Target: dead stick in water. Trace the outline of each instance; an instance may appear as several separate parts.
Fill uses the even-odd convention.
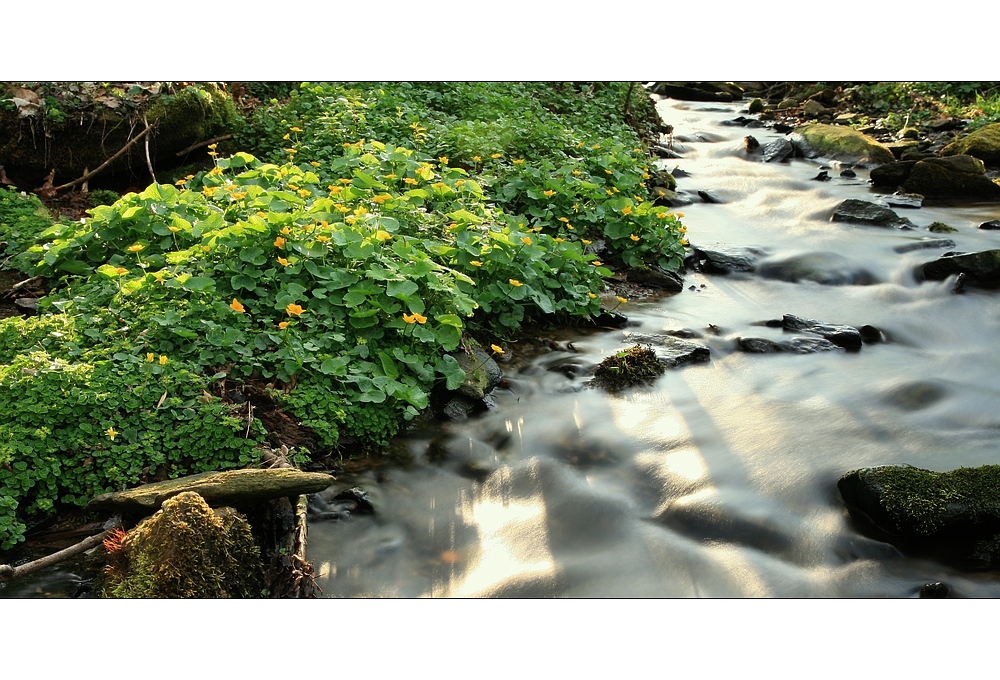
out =
[[[89,537],[74,545],[42,558],[14,567],[10,565],[0,565],[0,583],[9,582],[49,566],[51,566],[99,545],[108,534],[121,524],[116,521],[113,526],[97,535]]]
[[[53,191],[57,192],[88,180],[100,172],[122,155],[137,142],[145,136],[151,131],[152,127],[145,127],[147,128],[133,138],[121,149],[94,170],[87,173],[78,179],[54,188]]]

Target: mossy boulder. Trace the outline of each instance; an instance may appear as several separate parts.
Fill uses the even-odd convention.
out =
[[[94,107],[73,115],[57,118],[19,117],[17,110],[0,108],[0,155],[7,174],[13,179],[29,183],[23,190],[36,186],[54,168],[56,185],[83,176],[84,170],[97,168],[145,128],[140,110],[124,104],[112,108],[98,102]],[[161,94],[150,100],[145,115],[153,130],[149,137],[150,155],[155,169],[161,164],[176,164],[176,153],[194,143],[235,129],[240,118],[231,96],[212,82],[188,86],[173,94]],[[148,175],[144,143],[139,141],[109,167],[108,172],[134,172]]]
[[[812,150],[813,154],[834,160],[858,164],[881,165],[895,160],[890,150],[872,138],[846,126],[815,123],[796,128],[797,141]]]
[[[495,360],[482,349],[475,349],[472,353],[460,352],[453,355],[467,377],[457,391],[461,394],[475,400],[481,400],[502,381],[502,372]]]
[[[985,288],[995,288],[1000,287],[1000,248],[972,253],[949,253],[933,261],[918,266],[914,272],[917,280],[944,280],[953,275],[963,275],[963,284]]]
[[[972,541],[990,539],[1000,532],[1000,465],[986,465],[975,468],[961,468],[947,472],[937,472],[909,466],[881,466],[850,471],[838,481],[838,488],[852,516],[863,523],[869,523],[884,534],[905,539],[959,538]]]
[[[943,158],[929,158],[915,163],[902,187],[903,191],[910,193],[917,193],[929,197],[956,198],[976,198],[1000,200],[1000,185],[987,177],[981,161],[968,155]]]
[[[638,344],[608,357],[601,361],[594,371],[594,384],[610,392],[616,392],[631,387],[651,384],[666,371],[666,365],[659,360],[656,352],[649,346],[642,346]]]
[[[974,132],[944,147],[940,153],[945,156],[962,155],[973,156],[992,165],[1000,164],[1000,123],[994,123],[985,126]]]
[[[99,593],[108,598],[221,598],[261,596],[265,571],[260,552],[245,517],[231,508],[212,510],[201,496],[193,492],[186,492],[164,501],[162,509],[127,533],[120,541],[106,541],[107,563]]]

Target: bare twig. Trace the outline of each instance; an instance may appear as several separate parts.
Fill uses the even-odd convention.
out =
[[[147,135],[144,142],[145,148],[145,154],[148,168],[152,179],[155,184],[157,182],[153,168],[150,155],[149,144],[150,135]],[[143,121],[147,130],[150,128],[145,112],[143,115]]]
[[[216,137],[196,143],[176,153],[175,155],[179,157],[199,148],[207,146],[211,144],[230,139],[235,135],[232,133]]]
[[[120,522],[116,521],[111,527],[99,534],[89,537],[74,545],[42,558],[14,567],[5,564],[0,566],[0,583],[9,582],[65,560],[71,557],[86,551],[100,544],[107,535],[116,528],[120,527]]]
[[[33,283],[40,281],[43,278],[40,276],[36,276],[19,282],[12,285],[9,290],[14,291],[18,290]]]
[[[127,151],[131,147],[151,131],[152,127],[145,127],[147,128],[133,138],[121,149],[94,170],[87,173],[78,179],[54,188],[53,191],[57,192],[88,180],[99,173]]]

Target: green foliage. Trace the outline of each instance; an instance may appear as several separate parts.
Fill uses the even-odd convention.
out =
[[[956,117],[970,119],[967,131],[973,131],[989,123],[1000,122],[1000,84],[993,82],[880,82],[860,84],[847,89],[844,94],[857,110],[869,116],[873,113],[882,117],[877,121],[894,131],[903,128],[906,124],[913,125],[942,117]]]
[[[20,252],[36,241],[40,233],[52,225],[53,219],[39,199],[34,194],[25,194],[9,188],[0,187],[0,256],[6,257]]]
[[[14,511],[24,516],[51,511],[59,503],[83,506],[93,495],[137,484],[142,477],[163,468],[170,476],[246,466],[257,459],[255,449],[263,433],[258,423],[250,427],[230,411],[228,406],[204,392],[209,382],[191,371],[189,365],[163,357],[163,363],[120,352],[105,359],[68,361],[41,350],[17,355],[0,368],[0,498],[5,499],[0,510],[0,549],[8,549],[21,539],[24,527]],[[18,320],[4,320],[4,326]]]
[[[121,196],[115,191],[103,189],[97,189],[89,192],[88,201],[93,208],[101,205],[110,205],[116,202]]]

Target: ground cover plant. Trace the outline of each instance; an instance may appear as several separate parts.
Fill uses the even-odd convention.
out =
[[[260,457],[266,429],[246,408],[219,398],[228,389],[249,383],[264,388],[330,451],[350,440],[358,452],[384,443],[428,405],[433,388],[456,389],[466,377],[453,355],[475,339],[499,352],[528,319],[566,322],[598,314],[608,262],[679,269],[685,245],[680,217],[650,200],[649,159],[641,138],[621,121],[627,84],[592,87],[465,83],[461,84],[303,84],[253,117],[229,150],[210,146],[211,168],[94,207],[81,223],[41,221],[23,230],[25,204],[15,225],[4,213],[4,233],[17,234],[8,266],[56,283],[33,317],[0,320],[0,549],[8,549],[24,536],[25,519],[148,479],[254,464]]]

